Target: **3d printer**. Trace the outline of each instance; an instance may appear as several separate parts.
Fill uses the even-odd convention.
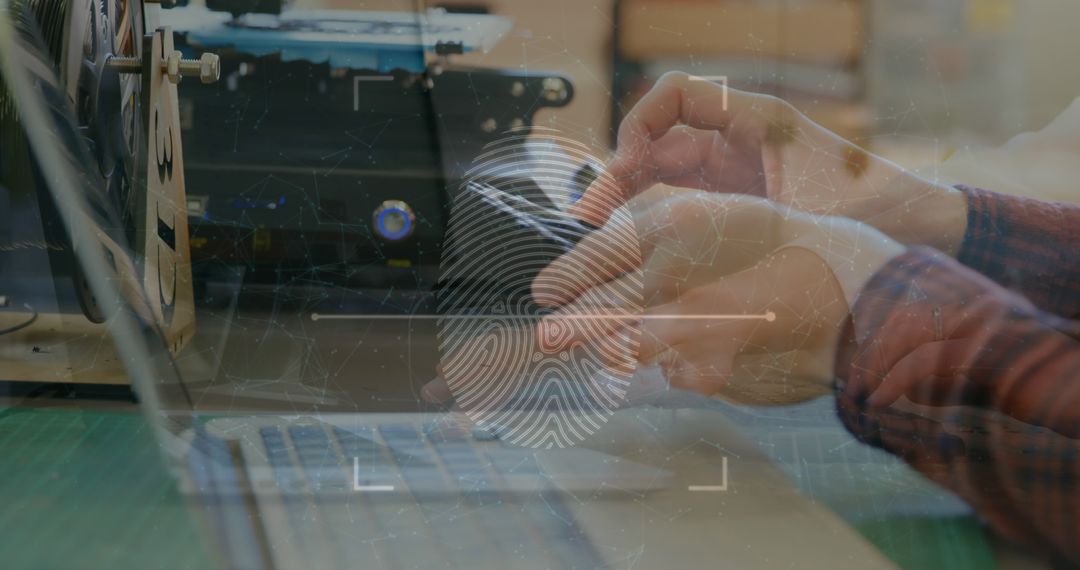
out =
[[[145,11],[140,0],[21,0],[5,6],[13,26],[4,30],[22,72],[14,75],[20,83],[0,83],[0,291],[0,335],[4,336],[3,380],[120,383],[124,377],[104,324],[111,316],[103,311],[74,255],[76,248],[95,248],[105,256],[118,290],[147,327],[156,328],[173,353],[182,350],[194,335],[195,323],[177,98],[178,84],[184,76],[197,75],[204,83],[218,80],[218,59],[211,53],[199,60],[185,60],[174,47],[171,29],[159,27],[154,12]],[[54,201],[48,180],[58,161],[80,172],[78,195],[86,208]],[[13,94],[29,89],[47,105],[54,131],[24,128]],[[95,239],[72,240],[61,214],[85,216]]]
[[[200,7],[160,10],[136,0],[27,0],[16,5],[29,51],[42,63],[39,89],[61,115],[74,118],[68,133],[102,235],[100,244],[72,244],[41,181],[42,168],[28,148],[12,106],[0,98],[0,328],[8,341],[5,379],[103,383],[123,382],[122,366],[108,353],[107,315],[102,313],[72,254],[74,247],[102,247],[109,253],[118,280],[177,353],[192,340],[200,289],[222,272],[242,270],[244,282],[313,282],[428,292],[437,286],[452,196],[488,146],[508,133],[527,139],[537,109],[568,105],[574,94],[569,80],[554,74],[477,69],[451,65],[453,55],[490,48],[510,27],[503,17],[435,11],[241,13],[233,8],[220,13]],[[535,199],[544,198],[525,168],[494,186]],[[37,344],[44,334],[51,339],[44,349]],[[79,369],[79,362],[94,362],[92,369]]]
[[[195,7],[166,11],[162,19],[177,31],[181,47],[191,58],[211,51],[221,57],[222,82],[188,87],[181,92],[180,109],[196,282],[225,270],[245,269],[248,281],[277,283],[303,281],[426,290],[436,284],[452,191],[486,146],[509,132],[528,134],[537,110],[568,105],[574,93],[567,78],[553,74],[453,66],[454,55],[490,48],[510,30],[511,22],[498,16],[444,12],[278,11],[279,4],[217,1],[206,4],[221,13]]]

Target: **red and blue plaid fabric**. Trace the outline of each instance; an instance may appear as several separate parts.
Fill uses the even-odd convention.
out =
[[[837,410],[844,424],[861,440],[895,453],[929,478],[945,486],[969,502],[995,530],[1060,564],[1080,565],[1080,323],[1071,319],[1080,315],[1080,207],[1046,203],[962,187],[969,200],[968,228],[958,261],[929,248],[914,248],[892,261],[872,278],[858,298],[836,357]]]
[[[1046,202],[1016,197],[960,186],[967,197],[969,206],[965,241],[957,258],[961,263],[990,278],[999,284],[1023,295],[1044,311],[1074,319],[1080,317],[1080,206]]]

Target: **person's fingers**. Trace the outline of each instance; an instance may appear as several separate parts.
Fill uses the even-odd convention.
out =
[[[966,355],[972,353],[973,338],[955,338],[922,345],[892,365],[889,371],[867,399],[867,404],[872,407],[884,407],[890,405],[904,395],[916,403],[928,405],[945,405],[957,401],[958,395],[953,392],[958,385],[953,377],[941,374],[941,370],[947,370],[955,355]],[[958,371],[964,363],[960,362],[953,367]],[[911,384],[910,379],[919,379],[918,384]]]
[[[606,296],[600,291],[595,291],[573,306],[561,308],[567,319],[542,319],[549,326],[503,327],[493,326],[475,337],[461,340],[443,349],[437,377],[421,388],[421,396],[431,403],[445,403],[452,401],[461,409],[473,414],[496,412],[514,401],[536,381],[542,379],[541,371],[547,370],[551,361],[579,372],[583,381],[599,377],[627,378],[636,370],[634,326],[621,330],[615,323],[633,323],[634,319],[625,319],[626,309],[610,306],[618,296]],[[589,342],[568,342],[568,339],[589,338]],[[618,285],[610,282],[607,287],[617,292]]]
[[[733,116],[730,110],[724,103],[726,99],[730,100],[730,90],[708,81],[695,81],[693,77],[684,73],[667,73],[659,79],[656,85],[634,106],[620,125],[617,135],[617,145],[616,156],[610,168],[614,179],[626,193],[635,194],[642,189],[642,183],[647,180],[640,166],[648,163],[648,157],[654,142],[660,140],[678,125],[723,132],[727,130]]]
[[[426,383],[421,389],[420,392],[422,399],[430,403],[437,404],[443,404],[448,402],[454,398],[445,379],[440,375]]]
[[[421,387],[420,394],[423,400],[435,404],[443,404],[452,400],[453,396],[445,379],[443,366],[440,364],[436,366],[434,378]]]
[[[655,248],[656,242],[664,239],[668,236],[665,230],[671,226],[670,209],[665,206],[667,202],[676,198],[666,198],[646,203],[639,204],[632,214],[634,230],[637,234],[638,254],[643,265],[647,262]]]
[[[637,358],[640,363],[652,363],[668,351],[692,339],[695,333],[695,322],[686,318],[693,309],[681,303],[677,301],[647,308],[641,318],[641,331],[638,343]]]
[[[774,254],[766,257],[756,265],[719,278],[707,284],[687,289],[669,302],[646,309],[643,319],[639,358],[646,361],[665,347],[676,347],[705,337],[718,350],[726,351],[733,346],[732,353],[736,353],[748,346],[756,348],[775,344],[774,339],[785,326],[796,326],[797,322],[790,313],[791,305],[785,304],[782,275],[792,284],[796,278],[787,271],[786,262]]]
[[[572,349],[575,345],[585,345],[597,342],[628,327],[634,327],[641,319],[641,315],[619,308],[594,308],[585,313],[578,313],[561,309],[556,313],[544,317],[537,325],[540,350],[548,355]]]
[[[532,293],[534,301],[542,306],[553,307],[568,303],[590,288],[608,282],[641,266],[640,247],[633,222],[622,217],[613,220],[600,229],[589,234],[569,252],[561,256],[544,268],[533,280]]]
[[[778,347],[813,344],[800,336],[803,328],[811,332],[814,327],[800,321],[801,310],[798,303],[784,302],[784,291],[775,287],[784,275],[789,283],[796,283],[801,265],[793,262],[786,253],[782,256],[769,256],[753,267],[726,276],[706,285],[686,290],[669,302],[648,308],[640,316],[624,309],[617,309],[610,293],[602,286],[582,296],[578,300],[542,321],[538,335],[546,350],[558,351],[577,344],[593,344],[626,340],[616,334],[630,334],[636,342],[635,361],[644,364],[655,362],[672,349],[696,365],[679,368],[678,382],[695,391],[716,390],[723,382],[722,376],[730,372],[732,358],[744,351],[763,351]],[[606,358],[605,364],[618,363],[619,358]],[[820,263],[819,259],[807,252],[805,256]],[[626,344],[617,347],[625,352]]]
[[[739,404],[756,405],[785,405],[802,402],[826,394],[830,391],[833,354],[815,350],[793,350],[784,352],[744,352],[735,356],[731,370],[718,394],[725,399]]]
[[[706,188],[704,168],[711,161],[720,161],[720,156],[710,156],[720,151],[716,143],[720,134],[715,131],[699,129],[685,125],[676,125],[658,139],[649,143],[641,155],[632,157],[620,155],[611,161],[606,170],[614,183],[618,185],[624,195],[635,195],[659,182],[671,185],[702,190]]]
[[[691,192],[654,202],[634,213],[632,226],[637,235],[637,247],[643,285],[642,292],[647,305],[665,303],[683,292],[718,276],[752,266],[782,243],[778,228],[792,226],[791,211],[761,198],[732,194],[713,194],[701,192]],[[604,255],[597,247],[590,247],[553,263],[545,277],[552,273],[573,274],[572,269],[561,264],[583,263],[587,252],[601,264],[611,265],[614,259]],[[626,270],[626,266],[604,271],[594,271],[597,282],[612,278],[611,274]],[[587,280],[575,287],[562,287],[566,298],[578,294],[580,288],[591,285]],[[568,302],[558,297],[547,297],[542,300],[554,304]],[[557,280],[548,280],[547,284],[558,285]],[[630,238],[623,235],[622,242],[631,242]],[[547,296],[549,291],[537,291]]]
[[[639,323],[641,318],[640,295],[641,284],[637,274],[632,274],[592,288],[556,311],[545,316],[537,325],[537,337],[542,351],[550,353],[566,350],[576,344],[587,344],[595,342]]]
[[[748,405],[783,405],[805,401],[822,394],[827,388],[826,374],[820,370],[818,354],[812,351],[791,351],[779,354],[739,354],[733,351],[731,346],[718,346],[706,341],[691,341],[661,351],[655,359],[671,386],[677,389],[691,391],[707,395],[716,395],[733,402]]]
[[[770,120],[783,121],[785,104],[775,98],[738,91],[683,73],[676,72],[663,75],[654,87],[638,102],[623,121],[618,131],[616,156],[608,166],[609,179],[606,185],[591,185],[571,210],[571,214],[592,223],[606,219],[613,204],[617,206],[640,192],[649,179],[649,170],[642,171],[639,167],[646,164],[650,146],[679,124],[703,130],[713,130],[729,136],[736,124],[749,111],[754,112],[744,119],[748,131],[763,140]]]
[[[652,275],[645,275],[645,283],[657,288],[686,287],[687,274],[722,263],[732,269],[751,263],[751,258],[759,258],[764,247],[770,247],[770,220],[776,217],[775,206],[763,200],[733,195],[720,197],[701,194],[699,200],[688,194],[658,202],[634,216],[633,220],[621,215],[611,219],[604,227],[588,235],[570,252],[557,259],[540,272],[534,280],[532,290],[534,300],[542,306],[552,307],[568,303],[588,289],[641,268],[644,261]],[[653,299],[652,293],[661,293],[657,299],[667,299],[663,291],[651,292],[647,286],[644,291],[647,299]],[[715,231],[701,231],[711,225]]]
[[[681,72],[673,72],[662,75],[656,85],[634,106],[620,126],[617,136],[618,147],[626,155],[641,154],[647,147],[647,143],[659,139],[677,125],[684,125],[698,129],[716,131],[723,133],[729,132],[736,118],[746,111],[770,111],[768,106],[780,101],[772,97],[735,90],[702,78]]]
[[[674,388],[710,396],[720,393],[728,382],[734,355],[730,353],[719,353],[716,348],[705,342],[690,342],[672,349],[677,355],[661,362],[661,369],[669,383]]]
[[[631,198],[633,194],[627,195],[625,188],[634,187],[631,178],[638,175],[632,161],[621,160],[617,154],[606,166],[602,172],[589,185],[578,200],[567,209],[568,214],[587,224],[596,227],[603,226],[608,220],[613,212]]]
[[[701,190],[707,190],[714,187],[717,182],[711,178],[717,174],[710,170],[711,165],[722,164],[727,155],[726,142],[720,133],[698,129],[684,125],[678,125],[650,145],[646,162],[642,167],[650,170],[641,181],[640,192],[658,182],[671,186]]]
[[[818,351],[796,350],[783,353],[740,353],[736,343],[716,343],[706,336],[689,339],[675,346],[659,345],[653,361],[659,365],[671,386],[678,389],[719,396],[736,403],[751,405],[783,405],[805,401],[826,392],[832,365],[823,368],[821,356]]]
[[[652,362],[669,348],[683,352],[685,347],[701,343],[708,345],[712,355],[736,353],[741,350],[757,325],[757,315],[745,314],[726,314],[711,308],[724,301],[712,298],[727,295],[718,293],[722,288],[709,287],[692,290],[672,302],[647,309],[642,318],[640,338],[638,344],[638,360],[643,363]],[[694,298],[710,297],[710,302],[704,303]],[[772,313],[768,313],[760,321],[775,317]],[[737,285],[730,288],[735,291]]]
[[[664,358],[659,361],[659,366],[664,377],[672,388],[679,390],[695,392],[704,395],[712,395],[710,388],[711,384],[707,378],[705,373],[683,358],[681,353],[677,351],[672,351]]]

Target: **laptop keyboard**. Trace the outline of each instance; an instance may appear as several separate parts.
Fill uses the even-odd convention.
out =
[[[462,492],[513,491],[533,492],[551,488],[539,468],[533,455],[527,451],[495,445],[482,453],[469,434],[440,432],[426,433],[409,424],[388,424],[374,428],[362,427],[346,430],[338,427],[316,426],[262,427],[259,432],[279,488],[284,492],[309,490],[313,492],[355,490],[370,488],[406,490],[416,493],[458,491]],[[295,453],[295,460],[300,466],[304,476],[299,478],[290,447]]]
[[[276,485],[281,492],[294,537],[291,548],[301,560],[333,560],[334,566],[379,564],[384,567],[418,568],[439,567],[602,567],[604,562],[575,521],[561,494],[545,479],[531,451],[494,444],[478,446],[473,435],[455,430],[420,429],[413,424],[388,424],[372,427],[342,428],[325,425],[298,425],[260,428],[259,432]]]

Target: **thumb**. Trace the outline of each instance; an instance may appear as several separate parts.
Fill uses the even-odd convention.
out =
[[[608,164],[603,173],[592,182],[579,200],[567,210],[570,215],[592,226],[599,227],[605,224],[614,210],[638,194],[648,183],[649,169],[642,168],[647,151],[648,138],[638,144],[629,145],[625,148],[620,147],[615,156]]]

